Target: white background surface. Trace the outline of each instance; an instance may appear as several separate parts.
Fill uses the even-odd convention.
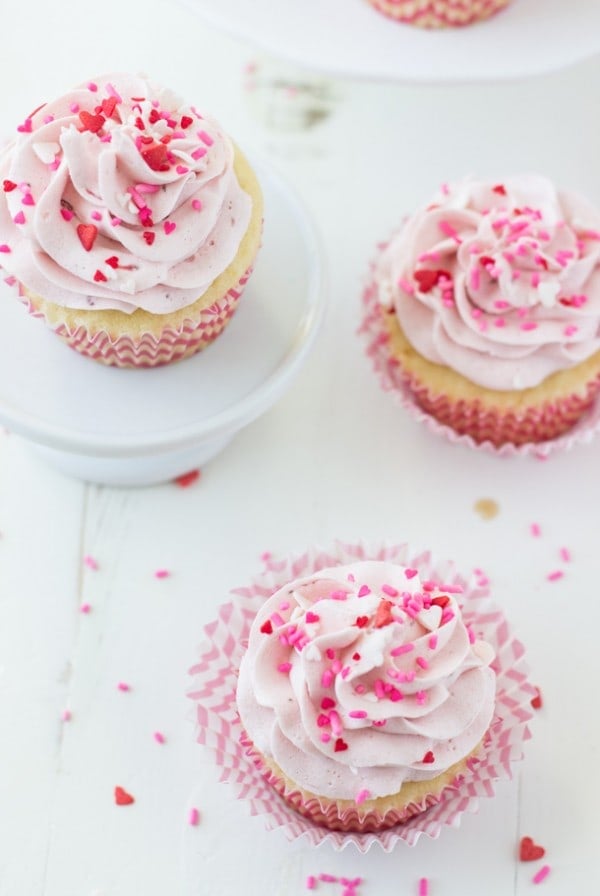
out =
[[[420,876],[431,878],[431,896],[596,893],[600,885],[597,857],[600,729],[596,692],[600,675],[598,579],[599,443],[546,462],[502,461],[437,441],[396,409],[389,396],[381,393],[357,343],[358,298],[370,248],[441,181],[475,171],[497,177],[508,171],[539,170],[600,202],[600,64],[595,61],[557,75],[501,86],[420,89],[342,82],[317,85],[305,75],[261,58],[249,92],[243,66],[254,58],[250,50],[203,29],[187,11],[166,5],[108,0],[99,8],[70,1],[60,5],[13,3],[4,18],[2,119],[7,130],[42,100],[102,70],[143,68],[217,115],[244,145],[255,146],[297,186],[319,223],[330,260],[331,292],[327,324],[309,364],[279,405],[243,432],[188,491],[170,484],[145,490],[112,490],[70,481],[30,456],[14,435],[0,438],[0,895],[12,896],[301,896],[307,875],[322,872],[364,877],[359,896],[415,894]],[[313,850],[269,832],[219,783],[210,757],[194,744],[186,671],[216,606],[257,570],[263,550],[287,551],[337,538],[406,539],[455,560],[463,571],[482,566],[528,652],[535,682],[542,687],[545,701],[518,778],[455,830],[390,855]],[[517,841],[525,833],[545,845],[552,874],[537,890],[530,880],[537,867],[515,862]],[[561,582],[546,582],[564,544],[574,555]],[[472,508],[482,496],[499,501],[499,515],[485,523]],[[116,808],[112,790],[118,783],[136,796],[134,806]],[[196,829],[186,824],[189,806],[198,805],[203,819]],[[341,896],[341,887],[320,883],[316,896]],[[325,108],[331,113],[317,125],[294,130],[294,123],[317,119]],[[98,572],[82,566],[86,553],[98,559]],[[160,582],[152,574],[162,566],[173,574]],[[534,520],[543,528],[539,540],[528,534]],[[59,720],[65,706],[74,714],[69,724]],[[160,746],[151,737],[158,729],[168,741]],[[118,680],[132,685],[129,694],[116,690]],[[83,601],[93,606],[89,616],[78,612]]]

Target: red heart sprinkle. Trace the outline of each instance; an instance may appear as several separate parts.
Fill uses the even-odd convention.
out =
[[[176,228],[176,224],[177,223],[166,220],[168,221],[164,221],[163,225],[163,229],[166,235],[170,235]]]
[[[117,256],[112,256],[110,257],[105,259],[105,263],[114,269],[118,268],[119,264],[119,261]]]
[[[158,109],[152,108],[150,112],[148,117],[149,123],[153,124],[160,120],[160,115],[157,110]]]
[[[106,276],[103,273],[103,272],[97,269],[95,273],[93,278],[95,282],[106,282],[107,280]]]
[[[532,838],[528,837],[523,837],[520,842],[519,855],[520,860],[524,862],[537,860],[541,858],[545,855],[545,849],[534,842]]]
[[[369,617],[367,616],[358,616],[355,621],[354,625],[355,625],[360,628],[366,627],[367,626],[369,621]]]
[[[273,630],[272,622],[270,620],[266,620],[260,628],[261,633],[268,634],[268,635],[272,634]]]
[[[436,596],[438,597],[432,598],[431,603],[435,605],[440,606],[443,610],[450,602],[450,598],[447,596]]]
[[[116,804],[120,806],[133,804],[135,801],[134,797],[121,787],[116,785],[114,792],[114,796]]]
[[[183,474],[175,478],[174,482],[182,488],[188,487],[198,480],[201,474],[199,470],[195,469]],[[145,239],[150,245],[154,239],[154,233],[148,233],[148,236],[152,238],[151,240]],[[146,232],[143,236],[146,237]]]
[[[149,167],[153,170],[160,170],[160,167],[165,161],[167,153],[167,148],[162,142],[141,150],[141,156]]]
[[[85,250],[89,252],[93,246],[98,233],[98,228],[92,224],[80,224],[77,227],[77,234],[81,243]]]
[[[392,603],[387,600],[381,600],[375,615],[374,626],[376,629],[391,624],[394,620],[391,611]]]
[[[183,130],[187,128],[193,123],[193,119],[189,116],[185,115],[181,118],[180,124]]]
[[[143,233],[143,237],[146,242],[148,245],[152,245],[155,239],[155,233],[151,231],[144,231]]]
[[[348,744],[341,738],[337,738],[335,742],[334,748],[334,752],[339,752],[344,751],[348,749]]]
[[[331,698],[326,696],[322,699],[321,704],[321,709],[325,710],[333,708],[335,705],[335,701]]]
[[[83,131],[88,130],[93,133],[96,133],[101,130],[105,122],[104,116],[100,114],[93,115],[85,110],[79,112],[80,120],[83,126]]]
[[[361,659],[361,655],[357,652],[356,652],[352,655],[352,659],[356,661],[360,660]]]
[[[7,179],[6,178],[3,182],[3,188],[4,192],[10,192],[14,190],[17,186],[17,184]]]
[[[541,709],[543,704],[542,697],[540,689],[536,687],[537,694],[530,700],[532,708],[537,709],[535,710]]]
[[[501,184],[500,184],[493,187],[492,191],[500,195],[506,196],[506,191],[505,187]]]
[[[418,270],[414,272],[414,278],[418,283],[420,291],[424,293],[430,292],[437,284],[439,280],[439,272],[435,270],[429,270],[425,269],[423,270]]]
[[[110,118],[113,113],[117,103],[116,97],[111,97],[103,100],[100,108],[106,117],[106,118]]]
[[[139,115],[135,120],[135,126],[140,130],[145,130],[145,126],[143,121],[141,117]]]
[[[421,761],[424,764],[430,764],[434,763],[435,759],[433,752],[431,750],[426,752],[426,753]]]

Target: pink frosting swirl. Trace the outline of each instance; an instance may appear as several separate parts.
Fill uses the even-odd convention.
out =
[[[195,302],[234,259],[250,221],[251,199],[240,187],[233,168],[234,151],[230,140],[216,123],[144,77],[113,74],[76,89],[37,110],[20,125],[17,140],[8,146],[0,160],[3,192],[0,196],[0,237],[2,266],[29,290],[54,303],[72,308],[115,309],[130,313],[139,308],[162,315]]]
[[[465,625],[451,589],[420,581],[416,571],[388,562],[364,561],[328,569],[290,583],[270,597],[255,619],[240,670],[237,699],[241,721],[255,746],[305,790],[334,799],[359,800],[398,793],[404,781],[432,779],[469,754],[480,742],[491,722],[495,699],[495,676],[489,665],[494,657],[490,645],[477,639]]]
[[[383,252],[375,268],[383,303],[394,307],[400,324],[409,342],[428,360],[448,366],[475,383],[491,389],[510,390],[536,386],[552,373],[579,364],[600,349],[600,213],[580,196],[556,191],[550,181],[538,176],[518,176],[493,184],[470,178],[444,189],[430,204],[408,219]]]

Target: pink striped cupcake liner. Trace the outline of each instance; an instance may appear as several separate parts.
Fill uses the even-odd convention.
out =
[[[451,563],[434,561],[429,552],[416,553],[406,544],[383,544],[376,546],[338,542],[329,550],[312,548],[299,555],[276,560],[269,555],[263,572],[248,585],[233,590],[233,600],[221,606],[216,619],[204,628],[206,639],[200,650],[199,660],[190,671],[194,681],[190,697],[194,701],[197,724],[197,741],[210,751],[220,772],[220,780],[231,785],[237,798],[248,803],[251,815],[261,815],[268,830],[280,829],[290,841],[302,838],[315,846],[325,842],[340,850],[352,844],[363,854],[376,843],[388,853],[400,842],[413,847],[423,835],[436,840],[445,826],[457,827],[464,812],[476,812],[481,798],[494,796],[495,781],[512,778],[512,765],[522,758],[523,743],[530,737],[528,722],[532,716],[530,701],[538,693],[528,680],[522,644],[514,638],[501,611],[491,601],[488,587],[461,577]],[[418,569],[420,576],[462,587],[462,616],[478,635],[493,645],[496,655],[493,665],[497,678],[495,715],[477,757],[468,762],[466,770],[436,797],[408,808],[416,813],[394,826],[377,832],[333,831],[322,825],[317,806],[288,790],[281,799],[282,782],[268,772],[243,730],[236,707],[236,692],[238,671],[254,617],[266,599],[290,580],[330,567],[363,559],[386,560]]]
[[[443,395],[433,394],[404,370],[389,348],[389,334],[385,322],[386,309],[381,304],[377,284],[372,276],[363,291],[362,302],[362,317],[358,333],[365,339],[366,351],[384,391],[390,392],[398,403],[430,431],[451,441],[500,456],[530,456],[543,460],[556,452],[570,450],[578,444],[588,444],[600,430],[600,377],[587,384],[585,396],[573,395],[566,399],[534,409],[520,415],[501,415],[482,410],[475,402],[456,402]],[[534,433],[538,441],[530,441]],[[507,443],[507,436],[514,440]]]
[[[451,0],[432,2],[432,0],[368,0],[376,9],[394,20],[422,27],[434,28],[464,26],[488,18],[507,6],[510,0]]]
[[[252,270],[250,266],[236,285],[228,290],[219,300],[202,310],[198,318],[185,320],[180,328],[165,327],[158,338],[153,334],[147,333],[137,340],[125,334],[115,340],[105,331],[90,333],[86,327],[80,326],[73,330],[63,324],[52,328],[57,335],[72,348],[81,354],[107,365],[122,367],[155,367],[188,357],[204,349],[221,333],[234,314]],[[37,310],[26,296],[21,297],[29,312],[35,317],[45,319],[43,312]]]

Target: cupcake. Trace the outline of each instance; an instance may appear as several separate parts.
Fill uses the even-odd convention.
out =
[[[41,317],[63,340],[80,352],[106,364],[128,367],[159,365],[192,355],[210,343],[222,330],[234,313],[260,244],[262,223],[261,189],[248,162],[217,123],[145,77],[113,73],[96,79],[37,109],[17,128],[18,135],[0,157],[0,251],[0,262],[33,315]]]
[[[437,28],[468,25],[487,18],[507,6],[510,0],[461,0],[416,0],[368,0],[377,10],[398,21],[427,28]]]
[[[388,561],[361,560],[327,568],[289,581],[265,601],[253,621],[239,672],[237,705],[244,733],[241,740],[249,757],[289,806],[315,823],[335,831],[378,832],[402,822],[436,804],[478,754],[494,716],[496,687],[492,647],[463,620],[457,598],[459,587],[420,580],[417,569]]]
[[[542,176],[518,176],[492,183],[470,178],[447,187],[409,219],[379,253],[373,265],[372,280],[364,295],[367,312],[365,329],[380,324],[389,362],[397,366],[413,401],[431,417],[479,443],[523,445],[553,440],[570,429],[592,405],[600,387],[600,212],[581,196],[559,191]]]

